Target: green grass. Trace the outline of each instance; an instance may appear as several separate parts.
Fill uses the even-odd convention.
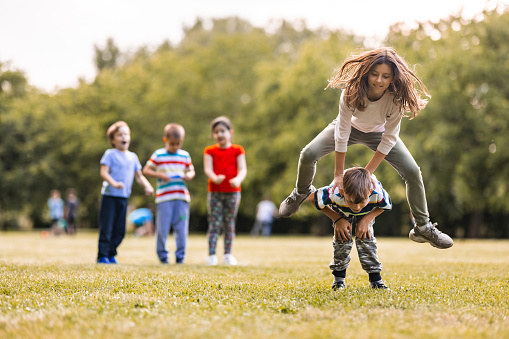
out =
[[[0,338],[305,338],[509,338],[509,241],[457,241],[451,249],[440,250],[405,239],[378,238],[379,256],[384,266],[382,276],[392,291],[376,291],[368,287],[367,274],[362,271],[354,249],[347,275],[347,289],[340,291],[330,291],[332,276],[328,268],[332,253],[330,238],[302,237],[278,237],[254,239],[242,236],[235,238],[233,252],[241,265],[237,267],[206,267],[207,242],[205,236],[192,235],[189,240],[186,265],[160,265],[155,254],[154,239],[137,239],[128,235],[120,247],[118,258],[120,265],[95,265],[97,233],[80,233],[75,238],[64,237],[41,239],[38,233],[0,233]],[[170,250],[174,251],[174,238],[169,237]]]

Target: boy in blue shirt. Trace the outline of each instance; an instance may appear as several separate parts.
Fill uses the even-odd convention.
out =
[[[375,218],[386,210],[392,210],[392,203],[388,194],[374,175],[370,175],[369,171],[361,167],[355,167],[345,170],[343,181],[343,190],[332,191],[333,185],[321,188],[317,190],[309,196],[308,200],[332,220],[334,229],[333,252],[333,260],[329,266],[334,276],[333,290],[345,288],[346,270],[351,259],[350,254],[353,244],[351,236],[355,227],[356,245],[361,266],[368,274],[371,287],[377,289],[388,289],[381,277],[382,264],[378,261],[376,240],[373,229]]]
[[[194,178],[195,172],[189,153],[181,149],[185,135],[185,129],[179,124],[172,123],[165,126],[163,140],[166,146],[155,151],[147,162],[143,169],[143,173],[147,176],[157,178],[156,197],[155,201],[157,205],[156,226],[156,249],[158,257],[161,263],[168,264],[168,252],[166,248],[166,243],[169,232],[173,228],[176,244],[175,258],[177,264],[184,264],[189,224],[189,210],[190,194],[185,184]]]
[[[107,137],[113,148],[106,150],[100,162],[101,166],[100,173],[103,180],[101,205],[99,215],[99,241],[97,263],[108,264],[117,264],[115,257],[117,254],[117,249],[125,235],[126,214],[128,201],[131,193],[133,178],[144,187],[146,195],[152,195],[154,192],[153,188],[148,181],[143,175],[141,169],[141,165],[136,154],[128,150],[131,138],[129,126],[123,121],[118,121],[109,127],[107,131]]]

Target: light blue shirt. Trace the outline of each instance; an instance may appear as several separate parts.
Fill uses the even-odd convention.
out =
[[[101,165],[105,165],[109,167],[109,173],[114,180],[118,182],[122,182],[125,186],[123,188],[117,189],[111,186],[108,182],[104,181],[101,192],[102,195],[125,198],[129,198],[132,190],[132,186],[135,173],[143,168],[136,154],[130,151],[124,152],[114,149],[107,149],[100,161]]]

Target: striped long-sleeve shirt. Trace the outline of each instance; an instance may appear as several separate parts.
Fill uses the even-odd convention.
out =
[[[359,212],[353,212],[348,206],[344,197],[339,193],[338,189],[332,194],[333,183],[329,186],[323,187],[314,192],[315,207],[320,210],[328,206],[341,213],[347,218],[351,215],[359,216],[363,216],[369,213],[377,207],[386,210],[392,210],[392,203],[389,195],[383,188],[381,184],[373,174],[372,176],[374,183],[374,187],[372,186],[373,190],[369,197],[367,205]]]

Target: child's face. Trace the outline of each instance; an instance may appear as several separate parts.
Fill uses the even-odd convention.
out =
[[[368,98],[372,100],[378,100],[384,93],[393,81],[394,80],[394,76],[392,68],[386,64],[378,64],[373,67],[369,72],[367,80],[368,80]]]
[[[170,137],[166,137],[164,138],[165,144],[165,149],[170,153],[175,153],[182,147],[183,141],[184,140]]]
[[[231,143],[232,137],[232,131],[222,124],[217,124],[212,131],[212,133],[214,140],[218,143],[220,147],[224,147],[229,145]]]
[[[344,196],[346,202],[348,206],[354,213],[358,213],[359,212],[367,205],[369,201],[369,197],[367,197],[363,200],[360,202],[356,203],[352,202],[354,201],[351,196],[345,193]]]
[[[122,125],[114,135],[113,139],[111,142],[116,149],[122,151],[127,151],[129,147],[130,143],[130,131],[128,127]]]

